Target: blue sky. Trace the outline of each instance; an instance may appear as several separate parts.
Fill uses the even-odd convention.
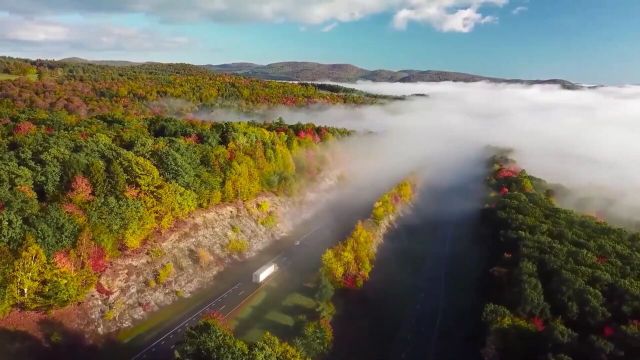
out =
[[[329,63],[350,63],[367,68],[407,69],[436,69],[469,72],[493,76],[528,78],[564,78],[580,82],[613,84],[640,83],[640,0],[450,0],[266,0],[262,2],[245,0],[184,1],[174,6],[171,1],[120,0],[87,2],[80,0],[23,0],[0,5],[0,45],[4,55],[52,58],[79,56],[94,59],[116,59],[190,62],[199,64],[247,61],[259,63],[294,60],[315,61]]]

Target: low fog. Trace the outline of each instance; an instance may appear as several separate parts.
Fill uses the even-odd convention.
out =
[[[346,107],[291,111],[281,110],[274,114],[282,116],[289,122],[312,122],[358,130],[361,135],[349,140],[344,144],[352,177],[359,183],[389,182],[416,170],[425,171],[427,183],[441,186],[463,174],[462,168],[483,166],[487,145],[514,149],[513,157],[531,174],[570,188],[571,195],[558,199],[562,204],[585,212],[605,214],[610,217],[628,220],[640,220],[640,192],[640,87],[607,87],[576,91],[563,90],[556,86],[499,85],[484,83],[463,84],[455,83],[426,83],[416,84],[363,82],[348,85],[368,92],[395,95],[428,94],[428,98],[416,96],[382,105],[356,108]]]

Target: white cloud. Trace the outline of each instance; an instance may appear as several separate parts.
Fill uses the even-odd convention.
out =
[[[329,32],[336,28],[338,25],[338,23],[336,21],[325,26],[320,30],[323,32]]]
[[[409,22],[418,22],[431,25],[439,31],[448,32],[471,32],[477,24],[493,23],[497,21],[497,18],[493,16],[486,16],[478,12],[481,6],[489,4],[498,6],[502,6],[506,4],[508,0],[478,0],[476,1],[416,1],[417,6],[402,9],[395,14],[393,22],[394,26],[399,29],[404,29]]]
[[[401,29],[405,28],[409,22],[417,22],[432,26],[440,31],[469,32],[477,25],[494,21],[495,17],[484,15],[480,9],[486,6],[503,6],[510,0],[261,0],[184,0],[178,3],[171,0],[97,0],[93,1],[79,0],[5,0],[0,6],[0,11],[6,11],[13,14],[38,16],[50,14],[89,13],[142,13],[169,21],[183,22],[188,21],[216,21],[220,22],[237,21],[291,22],[303,25],[329,25],[336,22],[353,22],[374,14],[388,13],[393,14],[393,23],[396,28]]]
[[[150,30],[121,26],[115,26],[106,22],[87,21],[80,23],[69,24],[58,21],[46,19],[29,19],[17,16],[0,16],[0,43],[13,50],[20,49],[42,49],[50,47],[55,47],[61,50],[68,49],[75,49],[109,51],[129,51],[134,50],[151,51],[172,49],[184,46],[190,43],[188,38],[176,36],[167,36]]]
[[[25,20],[19,23],[8,19],[3,19],[0,27],[2,30],[0,37],[9,40],[32,42],[57,41],[63,41],[69,38],[71,34],[70,29],[60,24],[49,22],[40,22],[32,20]]]
[[[516,15],[526,11],[528,10],[528,7],[524,6],[518,6],[512,10],[512,14]]]

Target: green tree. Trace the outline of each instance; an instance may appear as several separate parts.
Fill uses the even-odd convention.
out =
[[[188,360],[209,360],[213,359],[220,360],[247,360],[249,352],[247,345],[241,341],[236,339],[230,332],[214,320],[206,320],[199,323],[193,327],[186,331],[183,343],[178,346],[177,351],[181,359]]]
[[[310,358],[307,357],[297,349],[285,342],[280,341],[278,338],[267,332],[262,336],[264,337],[251,347],[250,359],[266,359],[289,360],[307,360]]]
[[[14,303],[26,309],[31,310],[36,309],[42,304],[42,296],[43,280],[47,278],[49,269],[44,251],[29,237],[18,257],[15,261],[13,267],[13,272],[10,276],[9,281],[9,288]]]
[[[312,322],[305,325],[302,336],[295,339],[293,343],[296,348],[298,349],[309,358],[315,358],[322,354],[326,354],[331,348],[333,340],[333,333],[330,324],[326,321],[321,320],[321,321]]]

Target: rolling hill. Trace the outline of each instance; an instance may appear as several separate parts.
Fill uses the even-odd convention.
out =
[[[401,70],[397,71],[381,69],[375,70],[368,70],[349,64],[323,64],[312,62],[281,62],[264,65],[242,62],[216,65],[200,65],[204,68],[219,73],[236,74],[266,80],[297,81],[307,82],[322,81],[328,81],[349,83],[359,81],[416,83],[414,82],[444,82],[448,81],[469,83],[484,81],[494,83],[534,85],[539,84],[545,84],[558,85],[564,88],[573,90],[583,88],[584,86],[562,79],[513,79],[490,77],[460,72],[431,70]],[[59,60],[63,62],[74,63],[86,63],[99,65],[120,66],[131,66],[147,64],[138,62],[111,60],[90,60],[73,57]]]
[[[530,85],[537,84],[555,84],[567,89],[578,89],[583,87],[567,80],[557,79],[529,80],[519,79],[509,79],[483,76],[459,72],[428,70],[424,71],[418,70],[402,70],[398,71],[384,70],[369,70],[346,64],[323,64],[311,62],[280,62],[266,65],[261,65],[249,63],[236,63],[216,65],[204,65],[205,68],[218,72],[239,74],[262,79],[297,81],[319,81],[354,82],[361,80],[365,80],[377,82],[403,82],[407,83],[420,82],[442,82],[446,81],[463,82],[474,82],[485,81],[495,83],[526,84]]]

